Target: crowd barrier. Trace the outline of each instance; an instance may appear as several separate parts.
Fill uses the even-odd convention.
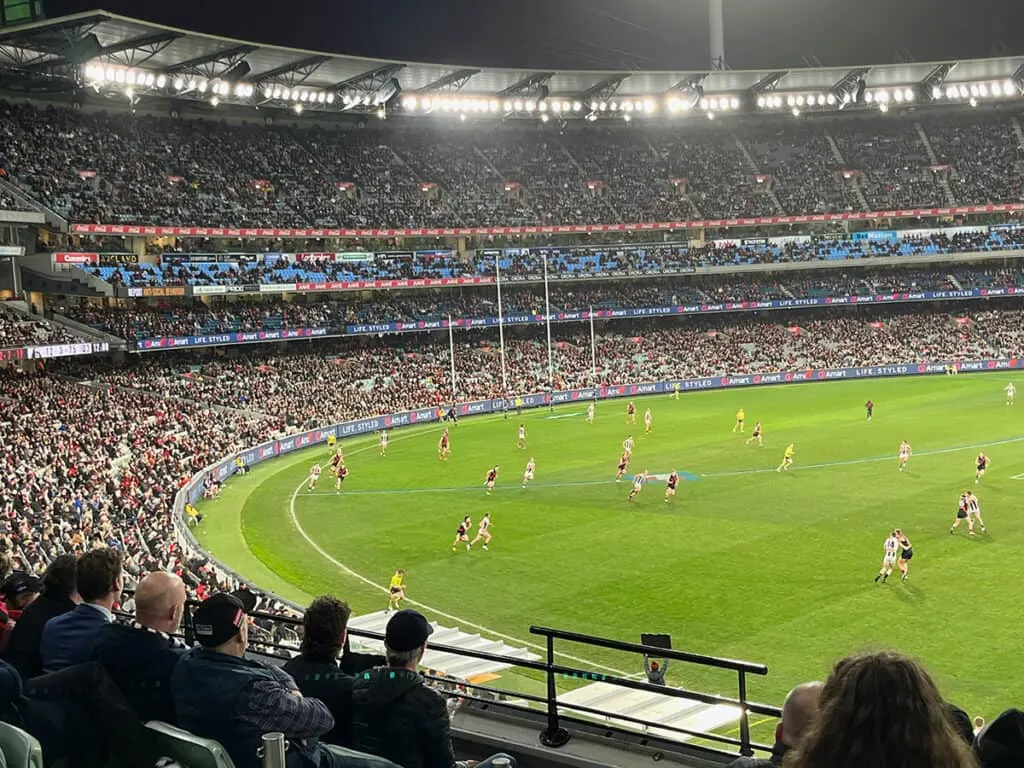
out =
[[[764,301],[704,303],[658,307],[584,310],[551,313],[551,322],[567,322],[588,320],[592,317],[601,320],[734,312],[774,310],[831,306],[852,306],[915,302],[992,298],[1024,295],[1024,288],[1003,287],[996,288],[944,291],[913,292],[860,296],[810,297]],[[464,318],[372,324],[351,324],[346,326],[346,334],[353,335],[456,328],[490,327],[498,325],[498,317]],[[546,322],[547,316],[543,314],[516,314],[503,315],[502,324],[530,324]]]

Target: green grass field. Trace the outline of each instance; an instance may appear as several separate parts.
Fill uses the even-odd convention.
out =
[[[1019,670],[1019,619],[1024,598],[1024,524],[1018,499],[1024,479],[1024,402],[1010,409],[1003,402],[1007,376],[961,375],[740,389],[638,399],[638,412],[653,409],[654,434],[625,425],[625,401],[601,402],[594,426],[584,423],[585,405],[527,412],[528,450],[516,449],[517,420],[483,417],[452,428],[452,455],[446,463],[436,459],[439,426],[394,433],[388,457],[380,457],[374,436],[344,444],[351,473],[340,496],[327,475],[312,495],[302,485],[313,460],[328,461],[324,446],[259,466],[247,477],[231,481],[221,499],[205,505],[201,538],[213,553],[260,585],[300,601],[320,592],[336,592],[362,613],[385,608],[385,582],[397,566],[407,569],[408,595],[445,623],[481,627],[527,643],[532,623],[638,642],[640,632],[668,632],[679,649],[765,662],[771,672],[750,685],[754,699],[776,703],[793,683],[825,676],[834,659],[859,648],[895,647],[924,659],[949,698],[976,714],[991,716],[1024,698],[1024,675]],[[688,473],[674,502],[663,502],[664,481],[651,482],[633,505],[626,502],[629,484],[612,481],[622,441],[631,430],[636,441],[632,471]],[[958,493],[974,484],[974,458],[983,446],[993,464],[977,490],[989,533],[968,538],[965,526],[950,536]],[[909,583],[874,584],[884,540],[893,526],[903,527],[916,548]],[[476,522],[484,511],[493,514],[491,551],[450,550],[456,527],[466,513]],[[714,671],[676,667],[669,678],[688,686],[734,696],[734,678]],[[634,672],[636,661],[612,652],[568,646],[565,651],[613,669]],[[908,472],[897,472],[895,453],[905,437],[915,448]],[[790,441],[797,447],[794,468],[785,474],[774,471]],[[502,467],[494,495],[484,495],[484,474],[492,463]],[[765,425],[765,447],[743,444],[756,419]],[[527,489],[519,487],[527,457],[537,459],[537,478]],[[747,409],[747,436],[731,432],[738,407]],[[866,422],[862,405],[870,397],[876,404],[874,421]]]

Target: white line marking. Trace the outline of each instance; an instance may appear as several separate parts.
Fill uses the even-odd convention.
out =
[[[291,494],[289,505],[289,513],[291,521],[297,531],[314,550],[341,571],[380,592],[389,594],[389,589],[356,572],[335,558],[310,537],[298,521],[295,509],[295,501],[307,481],[304,479]],[[406,597],[406,602],[431,613],[456,623],[520,645],[524,645],[545,654],[547,647],[508,635],[448,613]],[[557,656],[607,671],[617,676],[624,677],[630,674],[624,671],[593,662],[589,660],[556,651]],[[368,450],[374,446],[368,446],[352,451],[353,454]]]
[[[1024,480],[1024,473],[1020,473],[1022,474],[1018,474],[1011,477],[1012,480]]]
[[[561,419],[574,418],[582,415],[585,413],[582,411],[578,411],[576,412],[567,413],[563,414],[551,415],[544,417],[543,416],[544,420],[557,420]]]

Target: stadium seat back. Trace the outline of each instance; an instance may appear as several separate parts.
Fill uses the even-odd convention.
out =
[[[347,768],[401,768],[386,758],[353,750],[334,745],[324,745],[326,749],[341,760],[340,764]]]
[[[25,731],[7,723],[0,722],[0,752],[4,760],[0,763],[0,768],[43,768],[43,756],[41,746],[37,739]]]
[[[159,749],[168,756],[173,758],[187,768],[234,768],[234,764],[222,745],[217,741],[197,736],[185,730],[161,721],[149,721],[145,727],[154,734]]]

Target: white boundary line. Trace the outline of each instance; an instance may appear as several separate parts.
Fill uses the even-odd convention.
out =
[[[298,521],[294,502],[307,482],[304,478],[291,494],[289,504],[289,515],[292,523],[296,530],[311,547],[327,561],[349,576],[382,593],[389,594],[389,589],[353,570],[324,550],[304,529]],[[507,641],[545,653],[547,647],[505,634],[406,597],[406,602],[437,616]],[[632,677],[630,673],[585,659],[556,651],[557,656],[604,670],[620,677]],[[369,445],[352,451],[352,454],[360,453],[376,446]],[[396,440],[403,437],[410,438],[418,435],[399,436]]]

